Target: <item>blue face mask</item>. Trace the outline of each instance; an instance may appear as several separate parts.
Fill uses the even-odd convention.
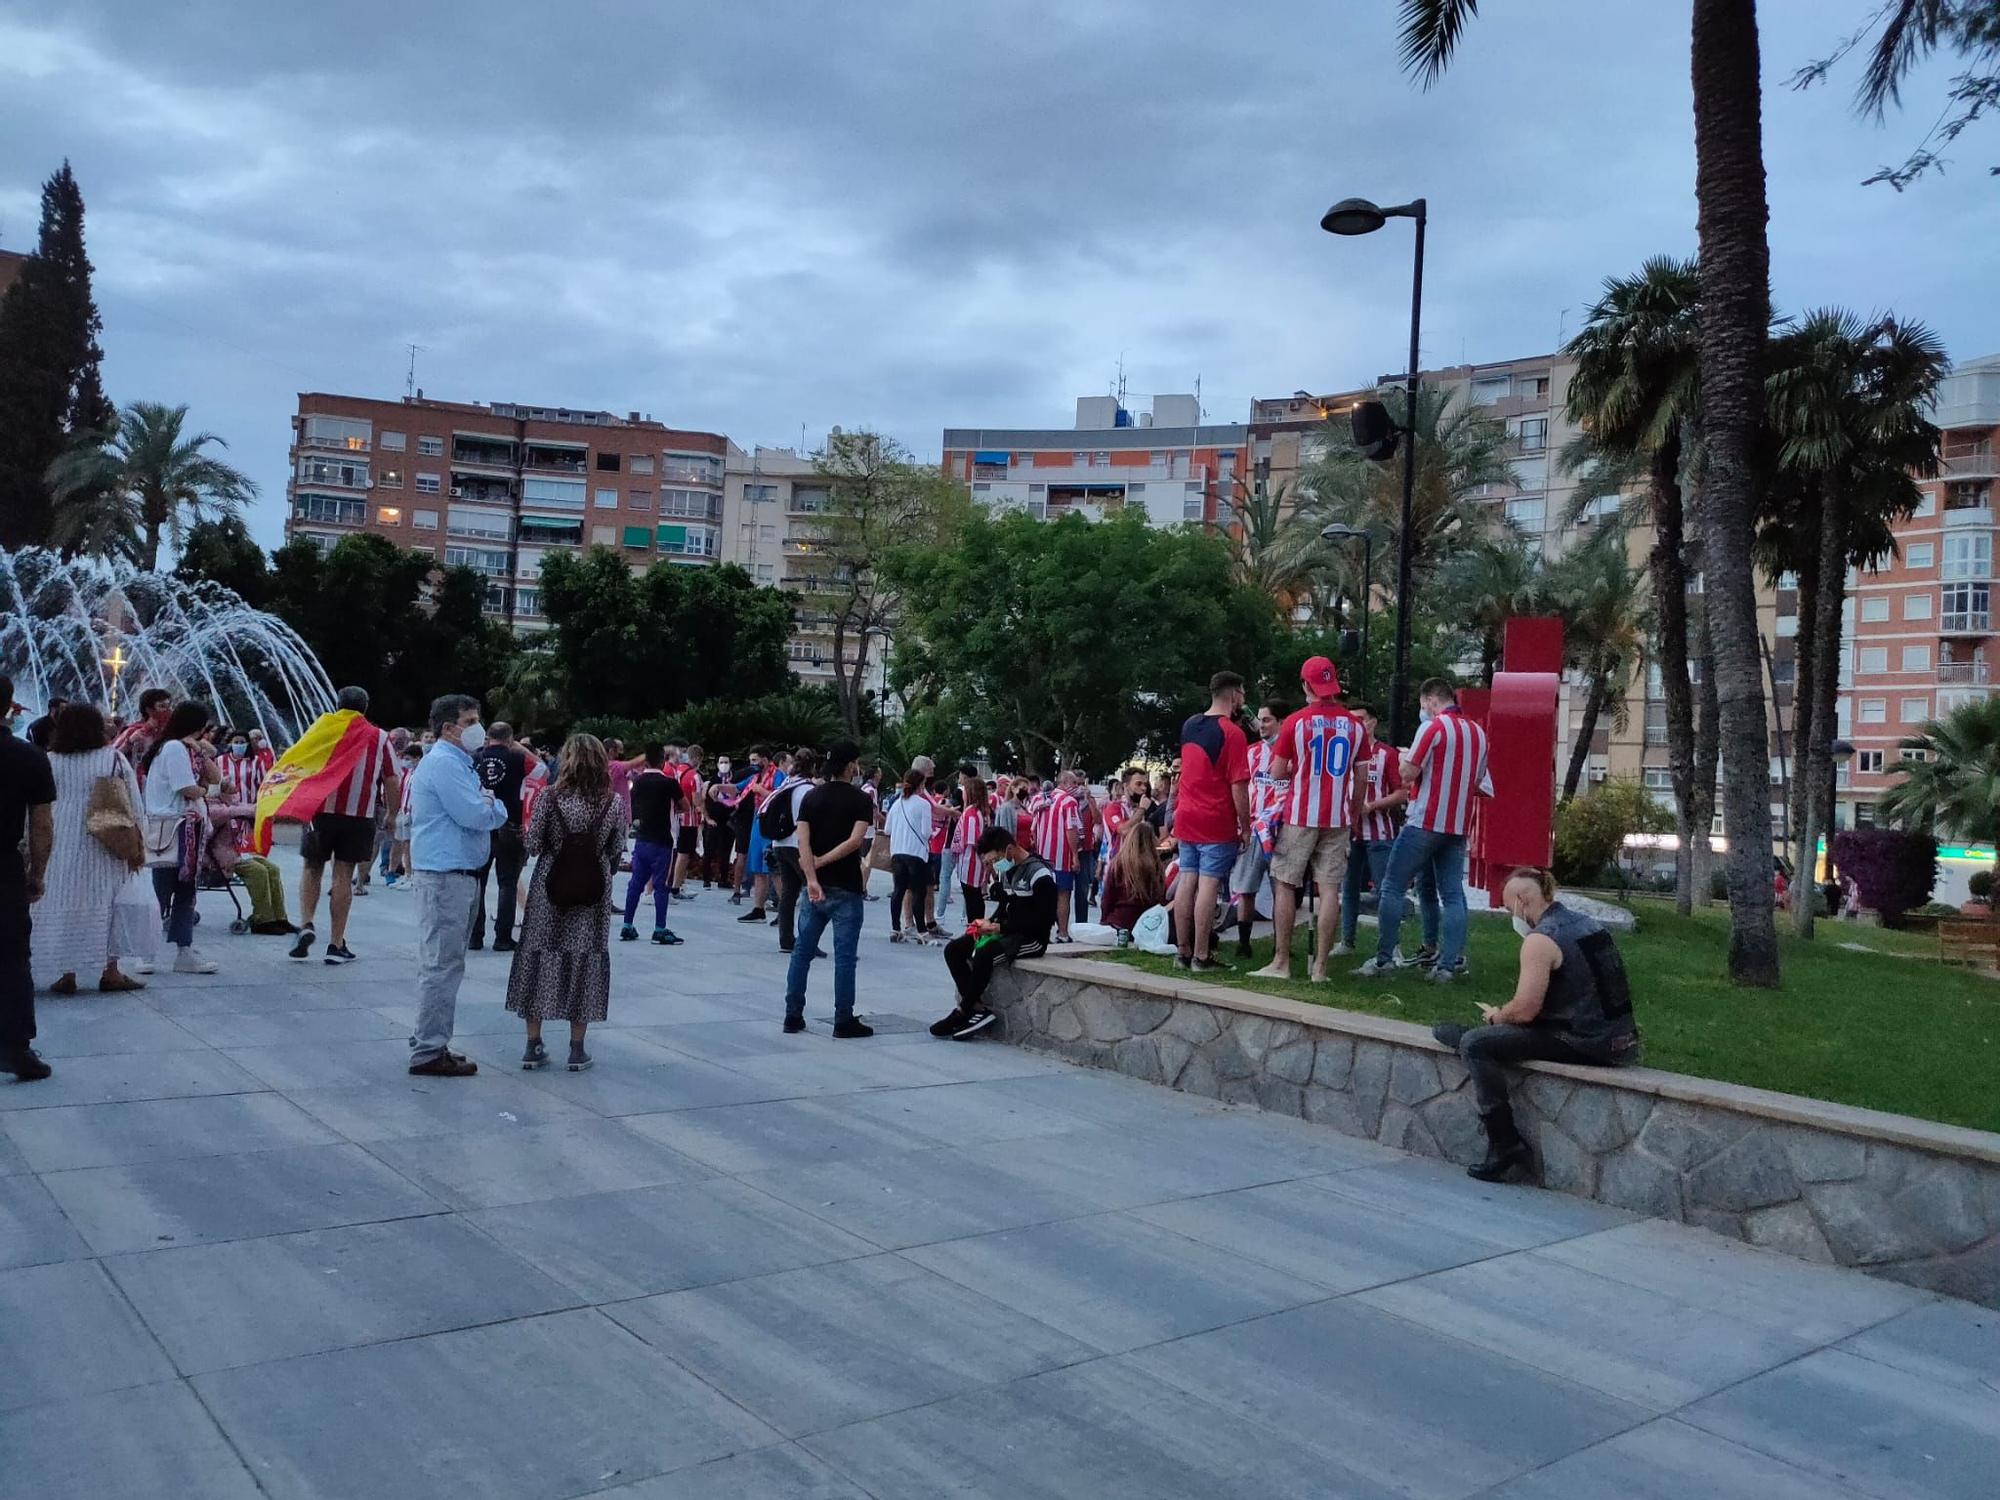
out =
[[[995,873],[1003,876],[1013,869],[1016,862],[1004,857],[996,859],[993,863]]]

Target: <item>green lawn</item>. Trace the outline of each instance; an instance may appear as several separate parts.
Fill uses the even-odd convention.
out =
[[[2000,1132],[2000,981],[1936,964],[1934,936],[1822,922],[1812,943],[1783,938],[1784,989],[1772,992],[1734,988],[1723,977],[1727,919],[1721,908],[1681,919],[1668,903],[1639,900],[1639,931],[1619,939],[1633,986],[1648,1066]],[[1330,983],[1252,981],[1241,976],[1269,961],[1271,940],[1262,937],[1248,963],[1236,961],[1231,937],[1222,955],[1237,969],[1214,980],[1304,1001],[1424,1023],[1447,1019],[1477,1022],[1475,1002],[1502,1003],[1512,994],[1519,943],[1505,921],[1476,915],[1471,922],[1469,981],[1435,987],[1414,970],[1388,980],[1366,981],[1351,976],[1356,959],[1334,960]],[[1171,972],[1171,960],[1126,950],[1111,957],[1156,972]],[[1309,939],[1302,927],[1295,939],[1295,973],[1304,976]],[[1373,928],[1362,927],[1363,955],[1372,951]]]

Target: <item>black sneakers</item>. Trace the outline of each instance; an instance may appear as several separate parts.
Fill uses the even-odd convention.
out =
[[[571,1042],[566,1069],[571,1072],[586,1071],[592,1067],[593,1060],[581,1044]]]
[[[521,1064],[522,1070],[538,1070],[546,1067],[549,1060],[545,1044],[539,1040],[531,1040],[526,1045]]]
[[[670,929],[664,928],[658,928],[653,931],[651,938],[652,943],[664,946],[675,946],[682,945],[684,940]]]
[[[516,943],[512,937],[499,937],[493,945],[493,951],[497,953],[505,953],[515,951]]]
[[[323,962],[328,965],[343,965],[355,961],[356,955],[343,943],[341,944],[330,944],[326,950]]]
[[[741,915],[736,919],[743,923],[754,923],[763,924],[767,921],[765,909],[754,907]]]
[[[953,1034],[953,1039],[964,1040],[972,1038],[995,1024],[999,1017],[992,1010],[980,1007],[969,1014],[958,1029]]]
[[[309,958],[315,935],[312,927],[308,925],[301,930],[295,943],[288,953],[288,957],[293,960],[304,960]]]
[[[841,1039],[866,1038],[875,1035],[873,1028],[855,1017],[835,1021],[831,1033],[833,1037]]]
[[[971,1015],[971,1011],[962,1004],[941,1019],[931,1024],[928,1029],[931,1036],[943,1039],[955,1037]]]
[[[783,1031],[787,1034],[797,1034],[807,1030],[807,1026],[803,1016],[786,1016],[783,1022]]]

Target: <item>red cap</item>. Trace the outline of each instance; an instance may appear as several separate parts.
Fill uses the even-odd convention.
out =
[[[1338,696],[1341,690],[1337,672],[1331,660],[1323,656],[1314,656],[1303,663],[1301,670],[1301,679],[1314,697],[1321,698],[1332,698]]]

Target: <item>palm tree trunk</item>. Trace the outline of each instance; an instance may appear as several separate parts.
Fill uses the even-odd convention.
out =
[[[1808,795],[1804,748],[1811,729],[1816,684],[1813,668],[1818,640],[1819,569],[1815,566],[1800,569],[1797,608],[1798,628],[1794,644],[1794,699],[1792,713],[1792,775],[1790,791],[1790,824],[1793,836],[1791,851],[1794,872],[1804,868],[1810,857],[1806,825]],[[1817,535],[1817,501],[1815,497],[1812,516],[1801,515],[1800,526],[1812,525]]]
[[[1737,984],[1774,988],[1780,981],[1772,881],[1766,710],[1758,655],[1753,545],[1757,490],[1754,460],[1763,409],[1764,358],[1769,318],[1768,207],[1762,158],[1760,56],[1755,0],[1693,0],[1691,64],[1697,166],[1698,242],[1703,312],[1700,333],[1701,423],[1708,451],[1702,510],[1705,577],[1713,629],[1714,680],[1720,703],[1731,913],[1727,974]]]
[[[1682,439],[1677,423],[1653,454],[1650,465],[1651,508],[1656,536],[1649,563],[1658,633],[1656,652],[1665,703],[1669,768],[1675,793],[1678,848],[1676,860],[1676,906],[1681,915],[1689,914],[1694,896],[1692,875],[1694,783],[1694,709],[1688,669],[1688,624],[1683,497],[1679,479]]]
[[[1569,760],[1560,802],[1567,803],[1575,796],[1585,768],[1598,721],[1605,705],[1606,693],[1605,685],[1608,673],[1594,673],[1590,679],[1590,684],[1585,701],[1583,718]]]
[[[1794,870],[1793,929],[1798,936],[1812,937],[1814,921],[1813,882],[1809,875],[1833,778],[1831,744],[1835,734],[1842,603],[1844,598],[1846,553],[1846,511],[1841,495],[1834,493],[1823,496],[1816,572],[1818,593],[1814,620],[1815,652],[1812,664],[1814,708],[1809,731],[1802,733],[1799,760],[1806,769],[1805,810],[1801,831],[1802,858]],[[1833,830],[1823,830],[1830,845]]]
[[[156,570],[161,539],[161,525],[159,521],[150,517],[145,522],[140,558],[138,562],[139,569],[146,571]]]
[[[1712,640],[1705,606],[1697,630],[1697,658],[1701,667],[1701,685],[1697,696],[1692,765],[1691,819],[1695,829],[1689,868],[1694,905],[1705,908],[1713,904],[1712,885],[1713,848],[1711,831],[1715,809],[1717,772],[1720,750],[1720,717]]]

